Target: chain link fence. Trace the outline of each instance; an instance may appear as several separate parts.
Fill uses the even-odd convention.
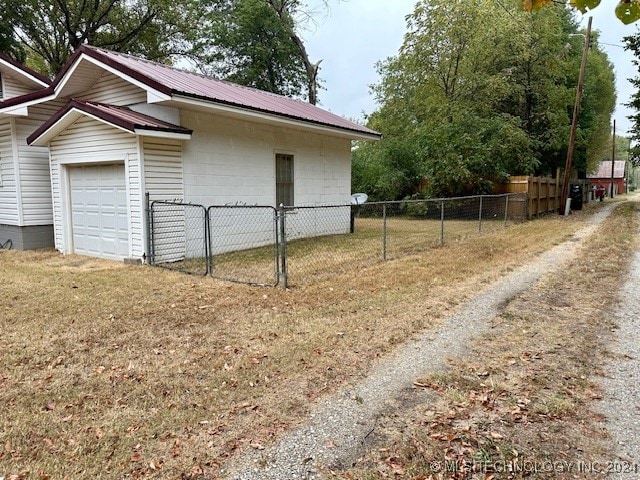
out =
[[[206,225],[206,208],[202,206],[168,201],[154,201],[149,207],[149,237],[150,241],[149,250],[151,264],[165,268],[181,271],[186,273],[204,275],[208,273],[208,235]]]
[[[278,254],[277,209],[267,206],[212,206],[207,209],[207,215],[210,244],[209,250],[210,254],[209,269],[210,275],[219,279],[250,284],[274,286],[278,284]]]
[[[359,205],[304,206],[275,208],[267,206],[205,206],[167,202],[154,202],[149,205],[150,264],[242,283],[287,286],[310,282],[352,269],[363,268],[383,261],[411,255],[456,239],[494,230],[527,218],[527,194],[505,194],[456,198],[367,203]]]

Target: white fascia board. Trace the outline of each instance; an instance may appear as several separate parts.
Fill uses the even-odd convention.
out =
[[[168,132],[155,130],[151,130],[142,128],[136,128],[133,133],[140,136],[151,137],[165,138],[169,139],[186,140],[190,140],[193,136],[190,134],[181,133],[173,132]]]
[[[219,112],[224,113],[268,123],[292,127],[299,129],[309,130],[350,139],[353,140],[378,140],[381,138],[377,135],[364,133],[346,129],[316,124],[302,120],[289,119],[276,114],[272,114],[256,111],[246,108],[231,106],[218,103],[214,101],[206,101],[178,95],[174,95],[171,99],[176,102],[183,104],[204,107],[213,112]]]
[[[20,105],[18,106],[17,106],[1,110],[0,109],[0,113],[9,116],[16,117],[21,116],[19,117],[24,117],[28,116],[28,109],[26,106]]]
[[[0,58],[0,65],[11,70],[18,75],[19,75],[31,82],[42,88],[48,88],[49,84],[23,70],[8,62]]]
[[[0,114],[4,114],[12,116],[28,116],[28,107],[33,105],[37,105],[57,98],[55,94],[53,94],[48,96],[40,98],[1,109],[0,110]]]
[[[74,109],[68,112],[53,125],[41,135],[34,140],[30,145],[39,146],[47,146],[51,139],[52,139],[74,122],[81,116],[81,113]]]
[[[153,89],[149,89],[149,87],[147,87],[147,103],[151,104],[156,103],[158,103],[166,101],[171,100],[171,96],[169,95],[164,94]]]
[[[84,53],[83,52],[75,63],[66,73],[56,87],[56,93],[62,90],[66,84],[70,81],[79,65],[85,60],[99,67],[146,91],[148,103],[154,103],[169,100],[171,97],[151,88],[147,85],[125,74],[119,70],[107,65],[100,61],[91,57]]]

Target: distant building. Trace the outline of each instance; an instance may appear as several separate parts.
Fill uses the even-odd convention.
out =
[[[601,162],[597,171],[587,176],[593,186],[597,187],[600,186],[605,188],[608,193],[610,189],[612,177],[612,161],[610,160]],[[626,193],[626,166],[627,162],[623,160],[615,160],[613,175],[614,187],[614,195],[620,193]]]

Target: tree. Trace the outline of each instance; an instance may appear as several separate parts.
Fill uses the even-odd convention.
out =
[[[578,154],[577,161],[581,155],[584,159],[583,165],[576,163],[576,167],[585,172],[595,170],[600,161],[608,156],[611,149],[612,134],[611,129],[612,118],[616,103],[616,94],[614,86],[615,80],[613,66],[606,55],[598,47],[598,35],[594,33],[588,57],[579,122],[579,132],[580,138],[577,144]]]
[[[415,195],[440,196],[486,193],[510,175],[539,173],[555,175],[557,167],[564,165],[581,54],[581,48],[574,48],[571,35],[577,34],[577,26],[565,8],[556,7],[527,14],[517,7],[520,0],[422,0],[408,19],[408,31],[399,54],[377,65],[382,81],[372,89],[381,107],[368,118],[369,126],[384,133],[382,142],[361,146],[355,153],[353,168],[354,190],[372,192],[376,200],[381,192],[396,199]],[[585,85],[585,106],[580,118],[577,143],[585,166],[608,143],[601,134],[609,122],[615,101],[612,68],[594,42],[589,64],[593,71]]]
[[[639,75],[633,78],[629,79],[636,91],[631,97],[631,101],[625,105],[634,110],[634,114],[627,116],[632,123],[630,132],[631,138],[630,158],[634,166],[640,166],[640,32],[634,35],[625,37],[624,40],[626,44],[625,49],[631,51],[634,55],[632,62],[638,70]]]
[[[317,104],[319,62],[311,62],[299,32],[306,20],[312,19],[312,15],[299,0],[209,0],[204,7],[207,24],[203,30],[198,49],[203,52],[204,70],[211,72],[213,65],[216,72],[235,82],[286,95],[297,96],[305,92],[309,103]]]
[[[213,44],[205,57],[206,69],[233,82],[282,95],[295,96],[301,95],[306,82],[306,73],[297,47],[290,39],[290,26],[285,26],[279,16],[265,0],[218,0],[214,5],[208,16],[210,24],[207,29]]]
[[[625,24],[630,24],[640,20],[640,0],[620,0],[615,9],[616,16]],[[523,0],[523,4],[526,10],[530,11],[538,9],[550,4],[566,4],[566,0]],[[568,3],[573,7],[584,13],[599,6],[602,0],[569,0]]]
[[[297,49],[301,60],[306,70],[307,90],[309,103],[315,105],[317,101],[318,80],[317,79],[320,61],[312,63],[309,57],[301,37],[297,31],[297,24],[299,23],[294,20],[296,16],[307,16],[308,14],[302,11],[300,0],[267,0],[270,6],[280,19],[284,27],[288,32],[291,40]]]
[[[50,74],[57,73],[74,50],[80,45],[85,43],[118,51],[135,54],[157,61],[166,61],[174,54],[184,53],[181,31],[188,31],[189,3],[164,0],[96,0],[89,2],[85,0],[7,0],[4,20],[13,26],[13,32],[29,55]]]
[[[24,51],[15,37],[10,23],[4,14],[0,14],[0,54],[6,54],[20,62],[23,62],[27,59]]]

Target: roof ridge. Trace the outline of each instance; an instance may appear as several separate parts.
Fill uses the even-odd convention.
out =
[[[84,47],[106,54],[122,56],[137,62],[144,63],[161,67],[191,75],[207,80],[212,81],[219,82],[232,87],[249,90],[260,94],[272,96],[281,99],[286,99],[305,104],[309,103],[301,99],[263,90],[258,88],[240,84],[199,72],[161,63],[156,61],[151,60],[126,53],[114,51],[91,45],[85,44]]]

